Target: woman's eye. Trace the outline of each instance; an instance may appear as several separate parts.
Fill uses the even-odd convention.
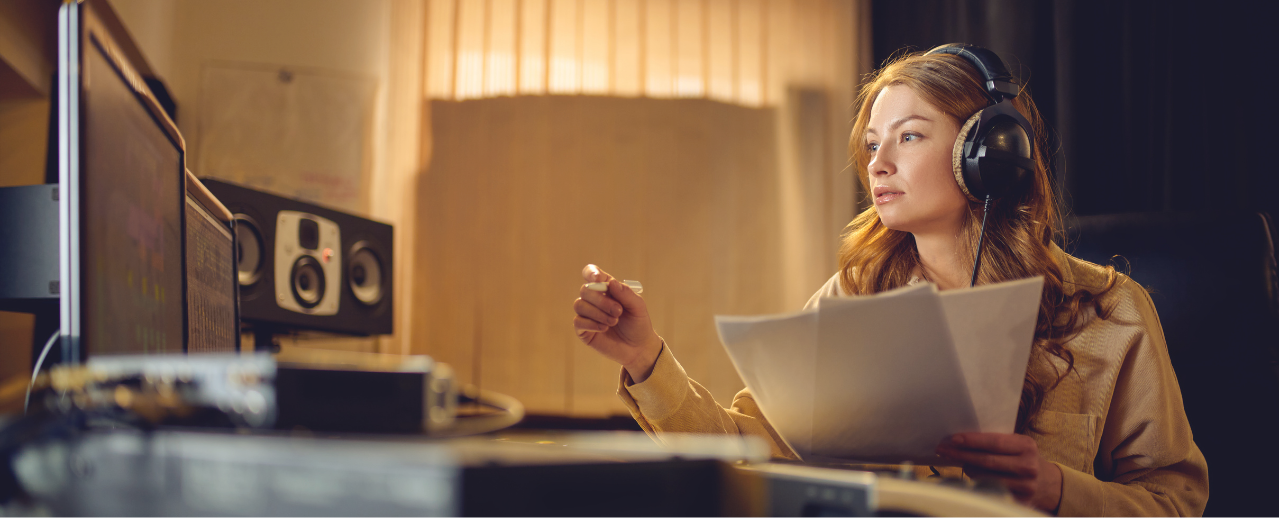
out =
[[[923,137],[919,136],[921,135],[911,133],[907,133],[902,135],[902,141],[904,142],[917,140]]]
[[[876,152],[879,148],[879,144],[877,143],[868,143],[866,146],[867,151],[872,152]]]

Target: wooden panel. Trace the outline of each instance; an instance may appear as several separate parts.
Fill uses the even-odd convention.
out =
[[[6,388],[30,379],[32,362],[31,358],[32,336],[34,321],[33,315],[0,311],[0,394],[8,395]],[[12,399],[0,398],[0,415],[20,413],[22,409],[22,399]]]
[[[834,257],[827,248],[783,251],[783,221],[792,221],[802,243],[821,243],[838,234],[840,225],[831,225],[821,190],[830,184],[819,178],[793,182],[816,207],[784,219],[777,138],[778,112],[697,99],[663,100],[640,98],[549,96],[431,102],[430,115],[434,138],[431,165],[419,184],[414,289],[414,352],[429,354],[456,367],[462,380],[518,397],[534,412],[590,416],[625,413],[614,392],[620,367],[578,342],[573,333],[571,304],[578,294],[581,266],[592,262],[621,277],[641,280],[656,327],[692,376],[707,387],[723,405],[743,386],[718,340],[711,317],[715,314],[762,314],[798,309],[786,293],[811,293],[834,271]],[[786,257],[799,257],[809,272],[786,272]],[[838,174],[820,167],[809,167],[808,174]],[[821,129],[821,119],[802,126]]]
[[[0,102],[0,186],[28,185],[45,183],[45,172],[47,155],[48,127],[50,102],[47,98],[35,98]]]
[[[0,100],[35,97],[50,97],[52,89],[52,78],[56,65],[56,13],[61,2],[42,1],[0,1]]]

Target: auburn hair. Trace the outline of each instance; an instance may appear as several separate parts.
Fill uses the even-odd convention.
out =
[[[1033,158],[1036,167],[1028,187],[1018,194],[991,201],[978,284],[987,284],[1042,275],[1045,279],[1029,363],[1050,362],[1054,379],[1037,379],[1033,369],[1027,369],[1015,429],[1018,434],[1027,432],[1047,393],[1074,370],[1074,357],[1065,344],[1077,334],[1082,313],[1090,309],[1103,318],[1107,317],[1099,298],[1115,286],[1118,276],[1113,267],[1107,267],[1107,283],[1090,291],[1080,288],[1067,295],[1063,280],[1062,267],[1052,258],[1051,245],[1059,241],[1061,216],[1049,176],[1047,146],[1042,120],[1029,94],[1024,90],[1012,101],[1017,110],[1030,122],[1035,134]],[[990,103],[976,67],[956,54],[902,54],[869,76],[856,100],[857,111],[849,144],[850,158],[865,192],[869,192],[868,164],[870,157],[864,141],[872,107],[879,93],[889,86],[904,85],[952,119],[958,127]],[[889,229],[881,221],[873,203],[846,226],[839,254],[842,287],[847,294],[871,294],[907,285],[920,261],[911,233]],[[966,248],[967,262],[972,263],[978,242],[982,204],[970,201],[960,235],[971,245]]]

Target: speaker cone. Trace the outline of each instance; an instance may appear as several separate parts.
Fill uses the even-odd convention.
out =
[[[369,246],[367,242],[361,241],[353,245],[347,263],[347,273],[348,285],[352,293],[360,303],[370,306],[377,304],[382,298],[384,292],[382,284],[382,262]]]
[[[300,306],[307,308],[313,308],[319,304],[325,293],[325,275],[320,264],[313,256],[303,255],[295,261],[291,271],[291,280],[292,294]]]
[[[237,258],[237,274],[239,285],[248,286],[255,284],[260,278],[262,274],[263,258],[263,243],[256,221],[244,214],[236,214],[234,218],[236,222]]]

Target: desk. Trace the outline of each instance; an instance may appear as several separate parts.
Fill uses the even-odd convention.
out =
[[[447,440],[384,436],[326,438],[277,433],[244,434],[185,430],[146,432],[117,430],[88,432],[70,441],[51,441],[28,446],[15,460],[15,469],[27,490],[55,514],[130,515],[521,515],[780,516],[830,512],[864,515],[883,510],[942,515],[1028,516],[1036,512],[1010,502],[954,488],[877,476],[871,473],[762,462],[751,438],[720,436],[673,436],[670,449],[659,447],[643,434],[624,432],[580,433],[511,433]]]

